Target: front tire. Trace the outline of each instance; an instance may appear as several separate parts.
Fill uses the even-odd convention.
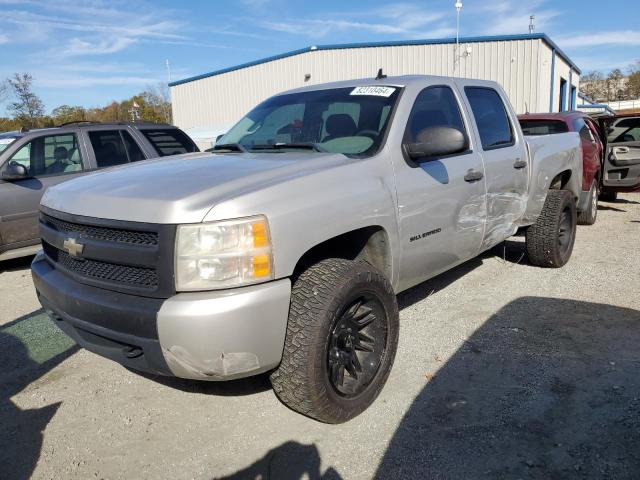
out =
[[[565,190],[549,190],[541,213],[536,222],[527,229],[526,236],[526,248],[529,260],[533,265],[550,268],[558,268],[563,266],[568,262],[574,246],[577,220],[576,207],[572,194]]]
[[[383,274],[369,264],[334,258],[324,260],[310,267],[299,276],[292,287],[291,303],[282,361],[278,368],[271,374],[271,382],[277,397],[291,409],[325,423],[341,423],[352,419],[372,404],[382,389],[390,373],[398,343],[398,309],[396,297],[388,280]]]
[[[597,182],[594,180],[589,191],[589,202],[586,210],[582,212],[578,212],[578,224],[583,225],[593,225],[595,222],[597,217],[598,197],[598,191]]]

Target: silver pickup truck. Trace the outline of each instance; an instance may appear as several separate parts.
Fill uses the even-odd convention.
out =
[[[279,94],[258,105],[218,141],[215,153],[187,154],[160,161],[151,160],[97,172],[49,189],[42,200],[40,222],[43,249],[33,261],[32,272],[39,299],[53,320],[83,347],[137,370],[192,379],[227,380],[268,372],[277,396],[292,409],[324,422],[339,423],[356,416],[372,403],[387,380],[397,348],[399,321],[396,294],[480,254],[521,230],[526,230],[526,249],[530,263],[545,267],[562,267],[571,256],[576,230],[576,202],[582,186],[580,138],[574,133],[524,138],[504,91],[494,82],[426,76],[407,76],[349,81],[307,87]]]

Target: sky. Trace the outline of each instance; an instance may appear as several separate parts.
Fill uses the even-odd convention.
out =
[[[176,80],[316,44],[323,44],[455,37],[456,15],[453,0],[390,1],[376,0],[309,1],[271,0],[152,1],[122,0],[0,0],[0,80],[18,72],[30,72],[34,79],[34,90],[44,102],[48,112],[59,105],[103,106],[113,100],[122,100],[169,78],[166,60],[170,63],[171,79]],[[548,34],[583,71],[599,70],[605,73],[616,67],[624,70],[640,58],[640,10],[637,0],[462,0],[463,6],[460,18],[460,36],[468,36],[528,33],[529,15],[536,15],[536,32]],[[1,115],[6,105],[0,105]]]

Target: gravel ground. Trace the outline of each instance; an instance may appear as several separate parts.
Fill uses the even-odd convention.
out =
[[[640,364],[640,195],[627,194],[615,203],[601,203],[598,221],[593,227],[580,227],[572,259],[564,269],[548,270],[530,266],[522,256],[522,238],[515,238],[472,261],[400,295],[401,315],[400,346],[389,381],[375,404],[352,422],[337,426],[323,425],[294,413],[277,401],[265,376],[228,383],[203,383],[142,376],[77,347],[42,314],[31,283],[27,259],[0,264],[0,478],[219,478],[444,478],[637,478],[640,474],[640,377],[635,373]]]

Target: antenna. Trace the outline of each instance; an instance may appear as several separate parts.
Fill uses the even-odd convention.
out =
[[[456,41],[454,53],[454,62],[453,69],[455,74],[457,64],[459,60],[459,23],[460,13],[463,5],[461,0],[457,0],[455,4],[456,12]]]
[[[529,34],[533,34],[535,30],[535,15],[530,15],[529,31]]]
[[[169,59],[166,59],[165,61],[168,75],[168,80],[170,84],[172,80],[171,75],[171,68]]]
[[[387,76],[387,75],[383,73],[383,69],[381,68],[380,68],[375,78],[376,80],[380,80],[388,77]]]

